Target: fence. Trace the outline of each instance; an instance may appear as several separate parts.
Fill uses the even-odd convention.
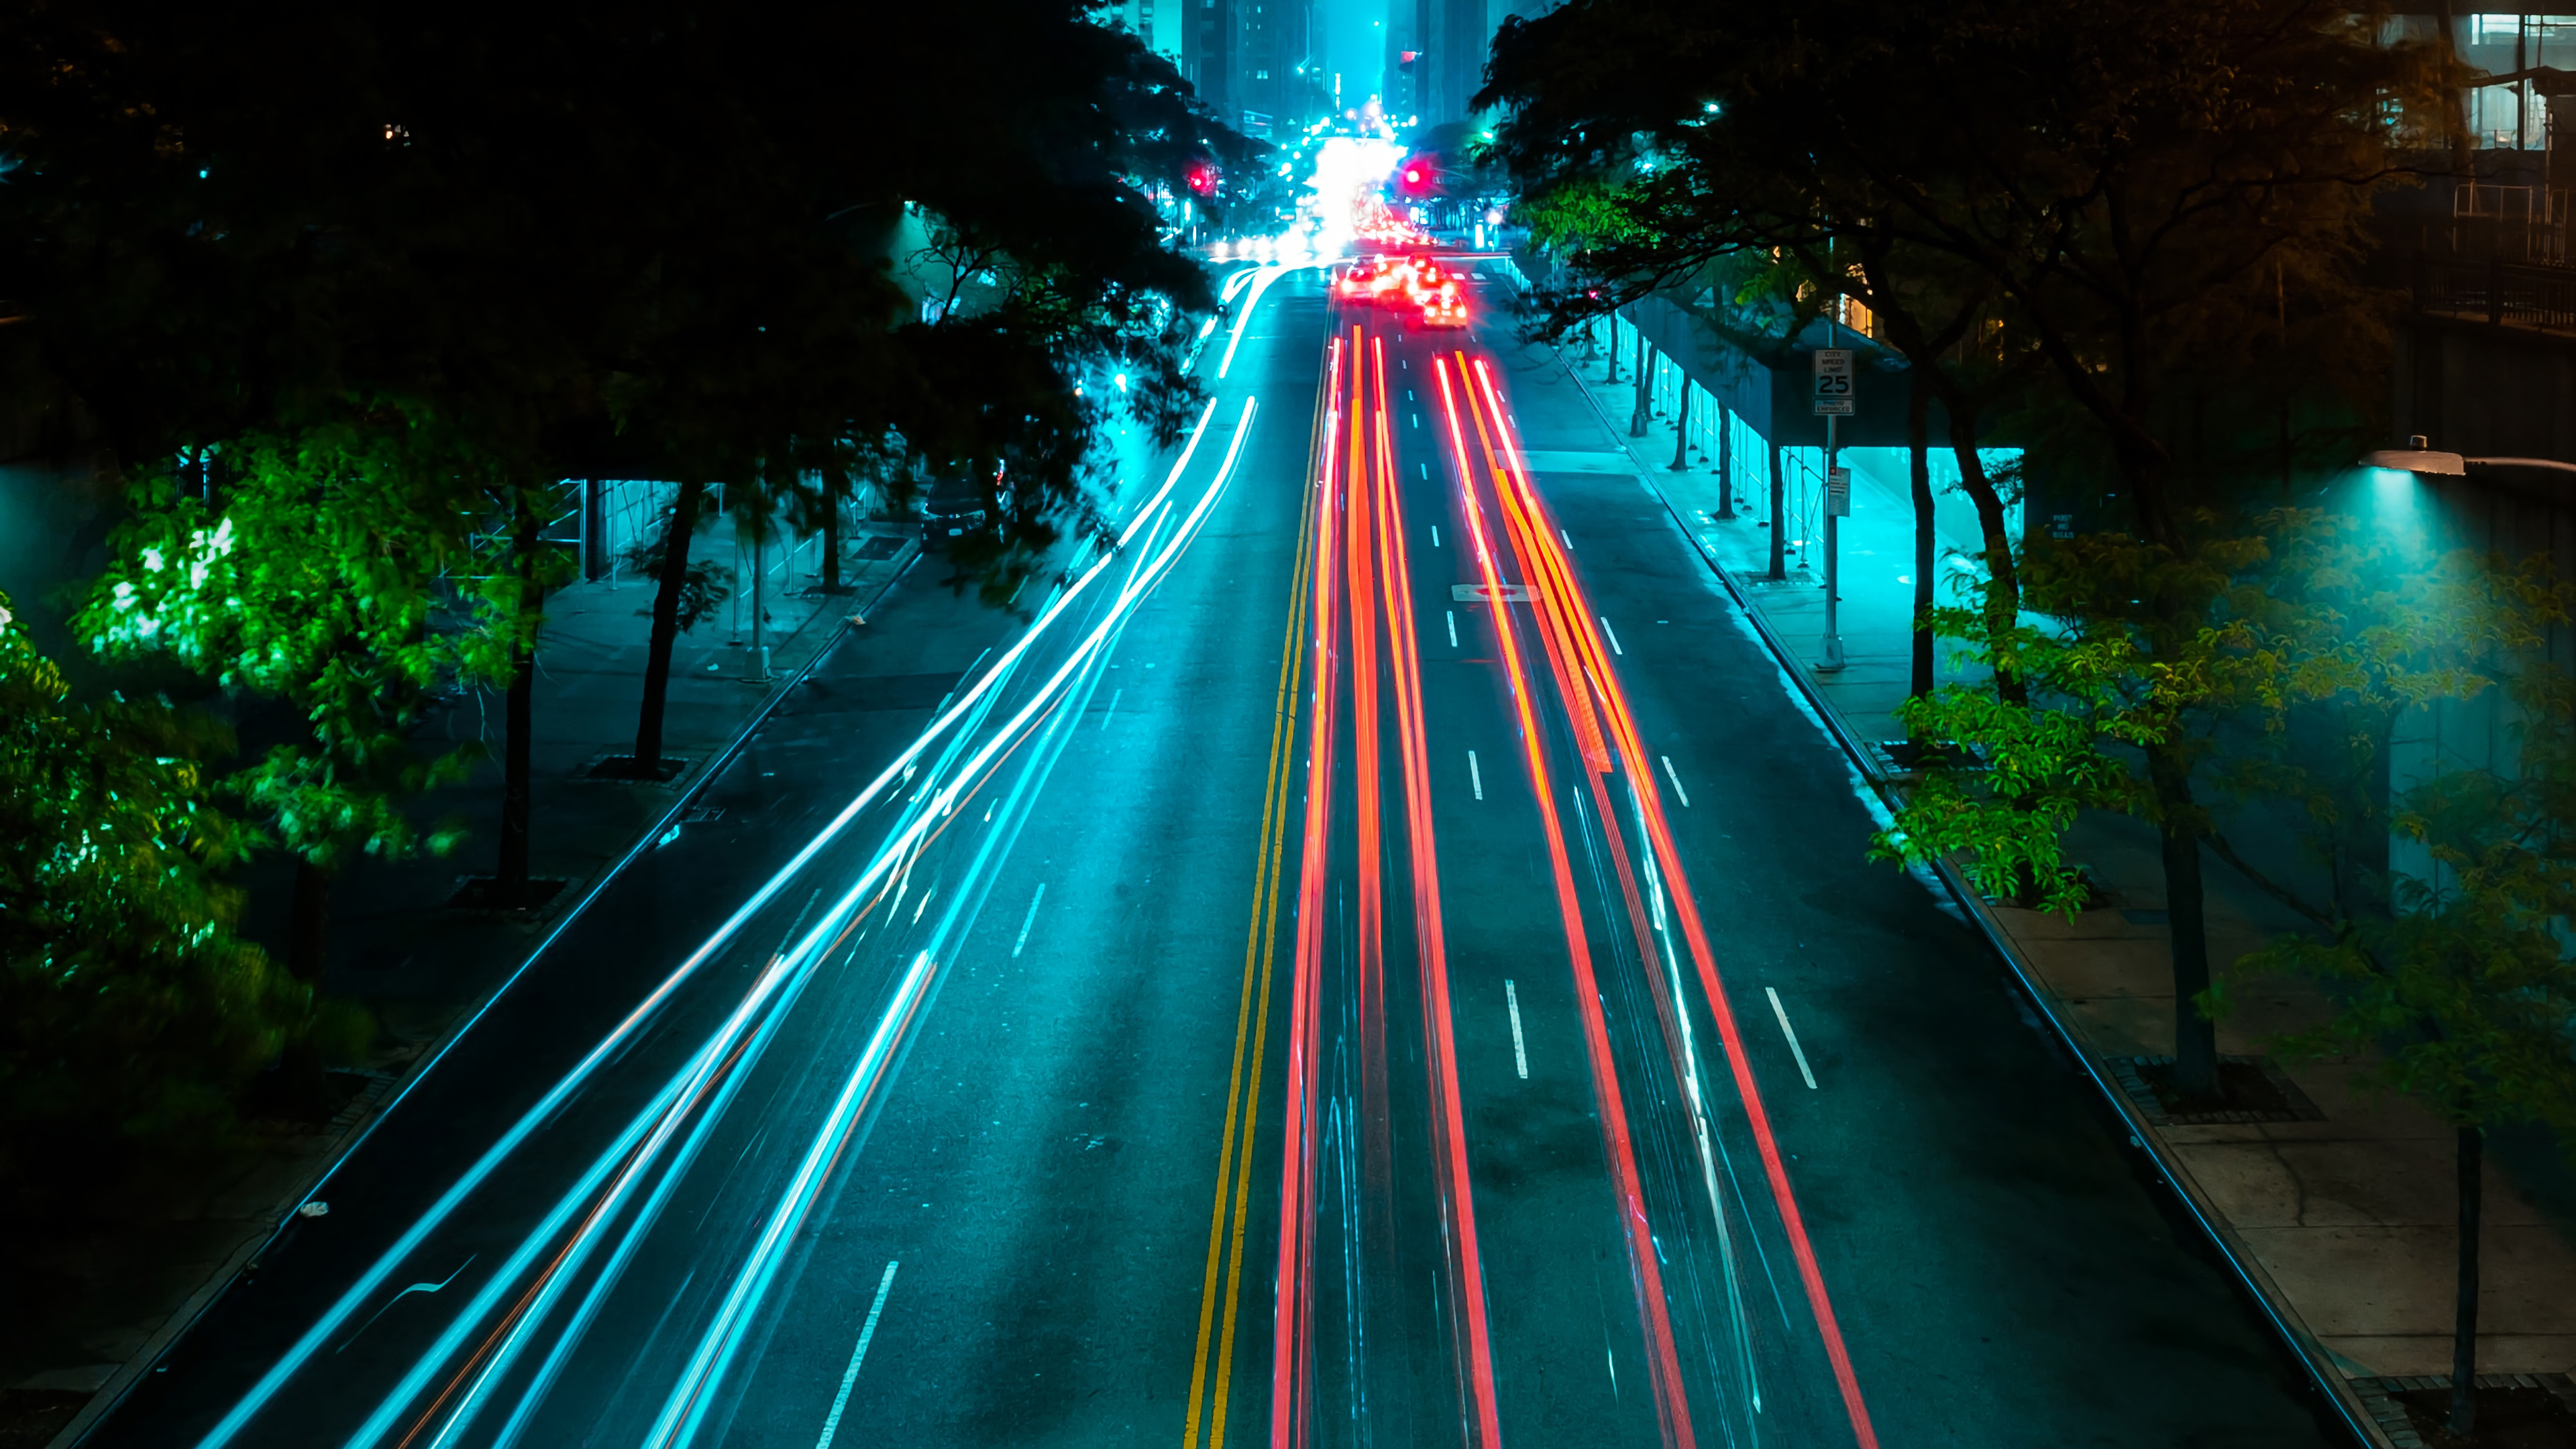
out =
[[[2576,268],[2543,267],[2506,261],[2499,257],[2455,258],[2419,252],[2415,258],[2414,303],[2419,312],[2543,330],[2576,330]]]

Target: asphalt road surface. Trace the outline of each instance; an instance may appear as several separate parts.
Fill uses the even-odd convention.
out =
[[[1122,546],[1083,552],[1026,624],[916,584],[826,657],[705,797],[720,812],[646,855],[561,933],[317,1192],[329,1214],[296,1222],[98,1433],[104,1445],[1728,1445],[2287,1445],[2331,1443],[2297,1368],[2155,1189],[1975,934],[1924,883],[1864,858],[1872,818],[1854,774],[1553,357],[1493,326],[1428,333],[1393,311],[1336,304],[1317,271],[1263,269],[1196,364],[1213,400],[1186,447],[1135,462],[1119,494]],[[1479,277],[1480,314],[1502,317],[1504,284]]]

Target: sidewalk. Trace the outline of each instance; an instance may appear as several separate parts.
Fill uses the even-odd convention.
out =
[[[449,859],[354,865],[335,887],[328,992],[367,1005],[381,1021],[378,1049],[362,1073],[338,1075],[349,1096],[329,1122],[257,1123],[260,1148],[213,1177],[152,1183],[81,1223],[18,1226],[0,1260],[15,1305],[0,1339],[0,1449],[73,1444],[254,1256],[418,1064],[430,1058],[512,973],[560,919],[654,834],[854,616],[869,613],[921,555],[916,530],[888,523],[843,537],[845,595],[819,594],[820,542],[764,552],[762,642],[771,649],[766,682],[750,647],[750,549],[736,550],[730,518],[720,516],[694,555],[736,567],[736,597],[674,647],[665,748],[688,767],[667,785],[588,780],[594,761],[633,748],[649,632],[650,585],[633,577],[570,585],[547,598],[533,702],[533,875],[561,883],[543,905],[525,913],[450,909],[460,877],[490,871],[500,809],[501,698],[466,694],[422,726],[423,746],[482,736],[494,752],[469,781],[424,803],[424,817],[464,816],[473,834]],[[258,879],[248,932],[272,944],[281,938],[286,893]]]
[[[2389,1394],[2447,1387],[2454,1305],[2456,1202],[2451,1130],[2407,1098],[2362,1098],[2352,1060],[2262,1067],[2288,1106],[2224,1121],[2170,1119],[2135,1070],[2141,1059],[2170,1058],[2174,1010],[2156,837],[2137,821],[2088,815],[2070,834],[2069,847],[2105,887],[2105,900],[2073,921],[1962,895],[2168,1178],[2206,1225],[2356,1426],[2397,1449],[2420,1443]],[[1903,472],[1872,456],[1853,475],[1853,514],[1842,522],[1841,625],[1849,668],[1821,674],[1823,611],[1820,549],[1810,572],[1793,551],[1786,583],[1768,583],[1767,483],[1736,489],[1737,518],[1718,520],[1719,482],[1707,458],[1672,472],[1676,439],[1669,405],[1643,438],[1624,437],[1636,391],[1571,350],[1565,355],[1619,442],[1749,609],[1883,793],[1902,786],[1874,745],[1904,736],[1893,715],[1908,690],[1913,515]],[[2569,1233],[2519,1188],[2490,1147],[2482,1241],[2481,1376],[2516,1375],[2576,1403],[2576,1260]],[[2212,958],[2226,963],[2301,923],[2213,857],[2206,872]],[[2313,1021],[2323,1001],[2312,985],[2275,979],[2221,1027],[2221,1053],[2253,1057],[2265,1038]],[[1942,556],[1975,549],[1964,527],[1940,538]],[[1815,519],[1800,527],[1794,484],[1790,541],[1806,539]]]

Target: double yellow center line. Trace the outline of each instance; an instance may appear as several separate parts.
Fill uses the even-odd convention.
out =
[[[1279,887],[1285,853],[1286,803],[1294,773],[1288,762],[1294,741],[1308,613],[1307,588],[1313,566],[1313,491],[1323,409],[1319,404],[1307,475],[1307,504],[1300,508],[1301,521],[1278,687],[1238,1017],[1238,1026],[1207,1250],[1183,1449],[1198,1449],[1204,1428],[1208,1449],[1223,1449],[1248,1207],[1253,1139],[1256,1133],[1262,1059],[1265,1051]],[[1211,1403],[1209,1368],[1212,1336],[1217,1340]],[[1222,1262],[1222,1330],[1217,1330],[1221,1258]]]

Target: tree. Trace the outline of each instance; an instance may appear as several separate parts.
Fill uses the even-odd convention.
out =
[[[2296,601],[2264,634],[2263,745],[2236,775],[2237,788],[2293,802],[2329,886],[2321,897],[2301,893],[2219,844],[2232,861],[2315,926],[2235,963],[2226,987],[2278,972],[2306,975],[2326,985],[2327,1020],[2270,1043],[2292,1057],[2379,1055],[2362,1083],[2415,1096],[2455,1129],[2458,1188],[2458,1264],[2451,1432],[2473,1431],[2484,1132],[2497,1125],[2532,1120],[2576,1136],[2576,962],[2566,953],[2565,923],[2576,915],[2576,682],[2551,652],[2551,633],[2565,630],[2576,594],[2553,579],[2542,556],[2518,568],[2462,550],[2428,561],[2381,533],[2328,526],[2312,529],[2274,570],[2273,590]],[[2396,780],[2398,734],[2471,709],[2494,711],[2505,725],[2495,759],[2440,752],[2418,778]],[[2356,838],[2375,833],[2398,848],[2356,851]],[[2214,1013],[2231,1004],[2225,988],[2210,994]],[[2302,711],[2322,727],[2297,731]]]
[[[202,1137],[225,1122],[236,1090],[312,1024],[309,991],[232,933],[240,898],[220,877],[252,849],[256,834],[215,807],[205,768],[229,746],[208,720],[163,706],[112,699],[77,705],[54,665],[36,652],[0,595],[0,1176],[28,1194],[63,1185],[65,1164],[94,1162],[103,1143],[164,1144]]]
[[[1913,738],[1954,744],[1970,757],[1933,756],[1889,828],[1875,833],[1872,853],[1912,865],[1934,865],[1960,854],[1977,889],[2071,916],[2085,904],[2089,885],[2062,853],[2063,836],[2084,809],[2109,810],[2151,821],[2164,841],[2176,1003],[2176,1083],[2192,1099],[2219,1098],[2215,1028],[2204,998],[2213,983],[2204,935],[2180,927],[2200,919],[2199,872],[2175,867],[2177,849],[2196,853],[2209,822],[2187,779],[2220,720],[2246,703],[2261,682],[2260,630],[2268,626],[2273,603],[2248,575],[2270,556],[2263,536],[2205,544],[2190,561],[2123,536],[2088,535],[2031,550],[2022,566],[2022,606],[2046,622],[2016,621],[1998,633],[1980,595],[1996,586],[1990,578],[1970,582],[1971,607],[1936,610],[1935,628],[1964,642],[1969,660],[2025,681],[2022,699],[1959,684],[1907,701],[1900,711]],[[2183,612],[2212,621],[2177,650],[2165,647],[2157,622]]]
[[[424,759],[410,737],[434,690],[451,679],[497,676],[507,657],[488,627],[493,601],[469,601],[466,626],[433,627],[433,581],[444,570],[465,571],[470,500],[456,474],[471,461],[435,444],[410,420],[391,412],[290,436],[254,435],[216,453],[215,484],[163,472],[140,479],[131,492],[133,509],[76,625],[96,650],[116,657],[166,653],[233,693],[273,697],[294,710],[303,738],[278,744],[221,784],[253,811],[297,862],[288,967],[296,979],[318,989],[324,977],[331,881],[352,857],[444,853],[462,836],[452,824],[421,833],[405,809],[411,798],[463,776],[477,751],[471,744]]]
[[[1941,255],[1994,293],[2002,320],[2045,366],[2044,416],[2081,419],[2082,447],[2106,472],[2101,526],[2166,556],[2106,570],[2103,585],[2190,578],[2202,550],[2230,548],[2241,532],[2225,518],[2243,480],[2237,435],[2264,389],[2239,385],[2261,369],[2285,371],[2282,344],[2338,339],[2301,357],[2330,395],[2363,412],[2379,385],[2376,304],[2354,279],[2373,197],[2407,175],[2393,151],[2439,75],[2419,46],[2380,44],[2375,20],[2314,0],[2137,0],[2070,8],[2008,0],[1968,7],[1873,4],[1823,32],[1776,8],[1578,0],[1538,20],[1508,22],[1497,40],[1494,98],[1515,107],[1505,139],[1517,172],[1608,190],[1641,285],[1650,284],[1669,235],[1682,259],[1717,248],[1885,245],[1890,256]],[[2161,839],[2178,979],[2206,977],[2199,806],[2184,742],[2151,731],[2135,738]],[[2068,617],[2124,620],[2141,658],[2187,669],[2209,621],[2192,611],[2224,591],[2158,587],[2159,613],[2136,616],[2125,595],[2058,600]],[[2202,1067],[2188,1019],[2181,1057],[2189,1077]]]

